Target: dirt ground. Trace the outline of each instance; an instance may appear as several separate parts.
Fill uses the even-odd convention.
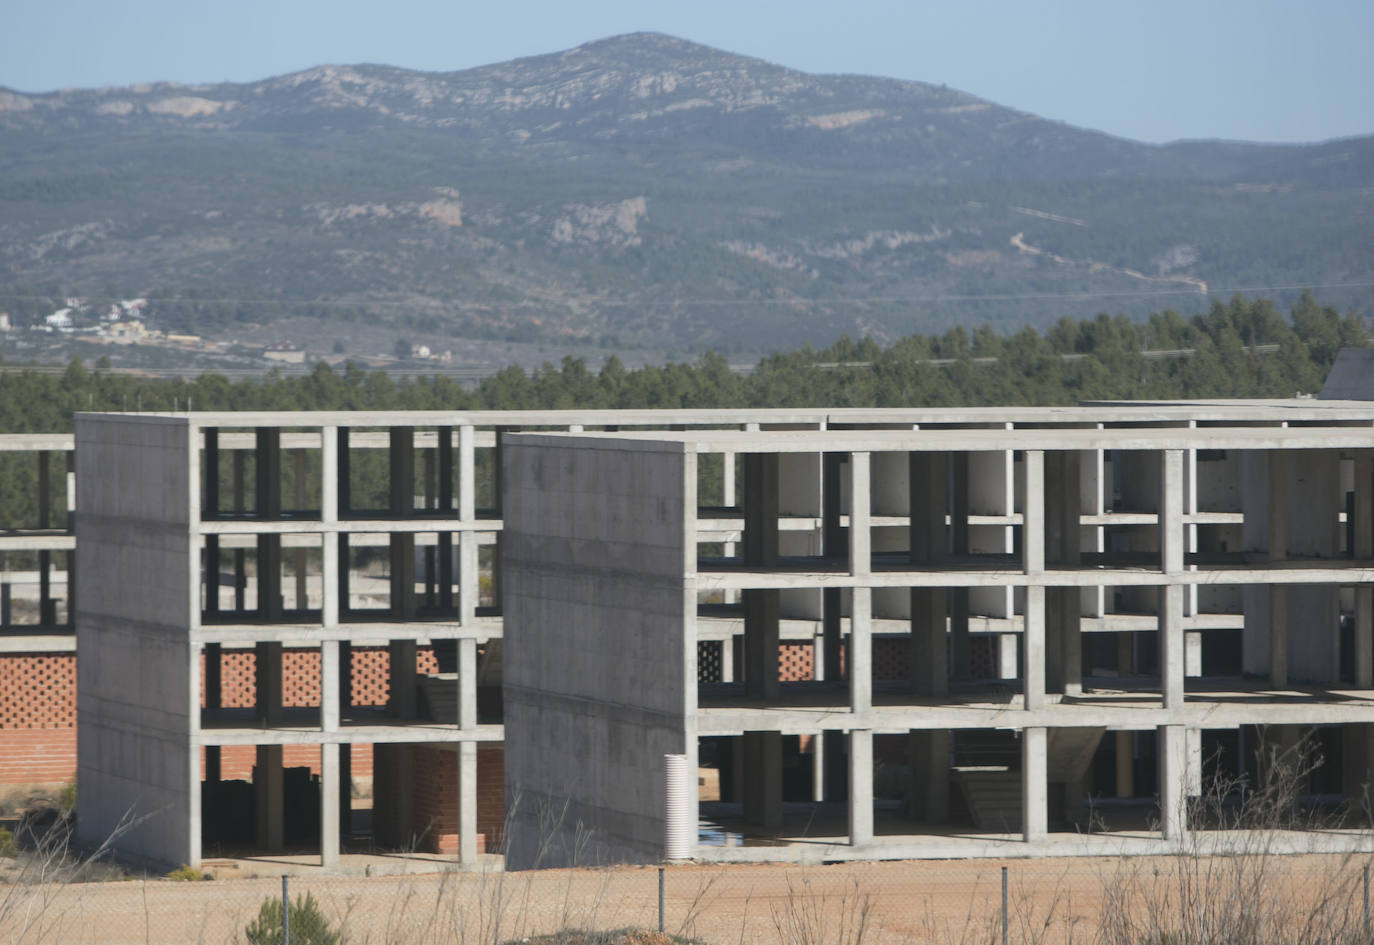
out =
[[[1001,941],[1001,867],[1008,866],[1009,942],[1092,942],[1105,909],[1116,908],[1121,889],[1178,891],[1171,859],[1066,858],[1041,860],[884,862],[805,867],[776,865],[674,866],[665,869],[665,928],[715,945],[886,942],[988,943]],[[292,896],[310,893],[349,943],[499,943],[565,929],[657,928],[658,872],[654,867],[369,877],[292,876]],[[281,879],[265,878],[184,883],[156,880],[64,886],[0,887],[0,941],[138,945],[236,942],[264,899],[281,895]],[[1363,860],[1326,856],[1274,858],[1265,866],[1274,889],[1290,897],[1330,896],[1347,915],[1360,915]],[[1204,861],[1192,869],[1217,881],[1209,897],[1221,901],[1238,885],[1229,861]],[[1139,899],[1139,912],[1152,907]]]

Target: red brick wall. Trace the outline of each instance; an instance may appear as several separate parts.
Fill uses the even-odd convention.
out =
[[[225,780],[250,780],[256,756],[255,746],[221,746],[221,778]],[[300,745],[288,745],[283,747],[283,758],[285,767],[309,767],[313,774],[320,774],[320,750],[318,746]],[[350,769],[352,778],[372,778],[372,749],[370,744],[352,745]],[[201,778],[205,777],[204,752],[202,748]]]
[[[350,670],[354,706],[384,706],[389,696],[389,654],[386,647],[356,647],[351,650]],[[284,649],[283,656],[283,705],[287,707],[316,707],[320,701],[320,651],[316,648]],[[253,650],[229,650],[221,653],[221,705],[226,708],[251,708],[255,703],[256,692],[255,677],[256,658]],[[438,672],[437,659],[429,646],[417,650],[416,672],[428,674]],[[205,707],[205,662],[201,657],[201,708]]]
[[[75,711],[76,707],[76,661],[73,653],[0,654],[0,785],[58,785],[73,779],[76,769]]]
[[[422,851],[443,854],[456,854],[458,849],[457,753],[425,745],[414,748],[414,795],[412,830],[420,839],[419,847]],[[499,848],[504,822],[503,747],[498,745],[479,745],[477,760],[477,849],[479,853]]]
[[[76,768],[76,735],[74,726],[63,729],[36,729],[0,730],[0,785],[8,786],[31,785],[61,785],[73,780]]]

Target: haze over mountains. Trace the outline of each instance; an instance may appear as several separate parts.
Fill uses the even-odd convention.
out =
[[[460,337],[590,341],[610,347],[644,345],[762,349],[831,340],[843,331],[886,338],[961,323],[1008,329],[1101,311],[1197,310],[1217,291],[1311,284],[1328,304],[1374,310],[1374,270],[1374,136],[1299,147],[1201,141],[1152,146],[1052,122],[943,87],[872,77],[811,75],[657,34],[633,34],[548,55],[442,75],[380,66],[326,66],[245,85],[154,85],[34,94],[0,90],[0,305],[25,321],[42,315],[33,295],[149,296],[156,318],[211,334],[305,310]],[[176,305],[157,300],[190,296],[213,301]]]

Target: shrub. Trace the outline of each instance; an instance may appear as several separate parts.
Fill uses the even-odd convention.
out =
[[[75,810],[77,803],[77,783],[75,777],[62,787],[57,799],[59,811],[64,814],[68,814]]]
[[[332,930],[313,896],[308,893],[303,897],[299,896],[289,905],[290,931],[290,942],[294,945],[340,945],[342,938],[341,932]],[[281,945],[283,936],[281,899],[270,897],[261,904],[257,917],[245,928],[245,937],[250,945]]]
[[[213,880],[212,876],[188,865],[183,865],[167,873],[165,878],[172,881],[182,881],[187,882],[206,881]]]

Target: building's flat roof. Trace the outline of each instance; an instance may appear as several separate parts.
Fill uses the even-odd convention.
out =
[[[1374,426],[1273,427],[1252,426],[1088,428],[938,429],[914,430],[876,429],[853,430],[749,431],[718,430],[525,433],[510,434],[512,442],[554,446],[576,444],[594,449],[666,452],[733,453],[862,452],[991,452],[1009,450],[1159,450],[1204,448],[1246,450],[1353,449],[1374,448]]]
[[[788,424],[981,424],[1054,423],[1176,422],[1222,420],[1236,422],[1374,421],[1374,402],[1297,398],[1286,400],[1105,401],[1058,407],[1001,406],[995,407],[783,408],[576,410],[422,411],[225,411],[162,413],[79,412],[77,419],[115,419],[192,424],[201,427],[269,427],[506,426],[576,425],[617,426]]]

